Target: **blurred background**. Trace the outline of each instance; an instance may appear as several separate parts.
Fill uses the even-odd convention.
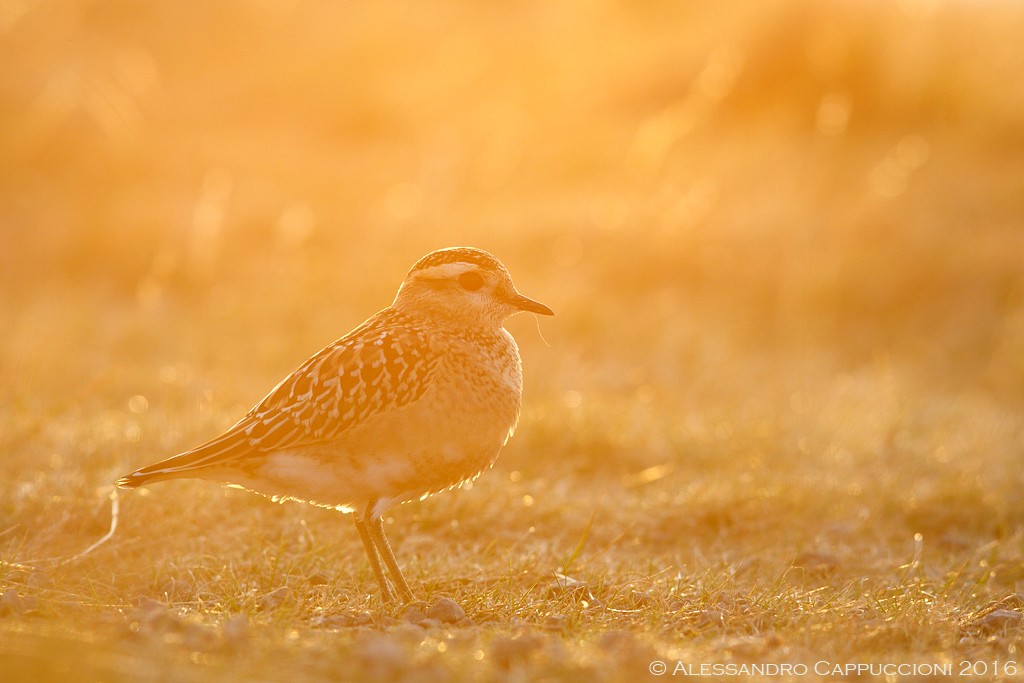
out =
[[[468,662],[502,661],[487,635],[534,623],[558,645],[610,628],[643,634],[669,660],[718,661],[729,653],[775,661],[993,661],[1019,660],[1024,559],[1024,3],[993,0],[523,0],[519,2],[319,0],[0,0],[0,668],[12,680],[67,680],[68,672],[95,671],[95,680],[203,678],[169,663],[226,661],[213,677],[334,679],[365,655],[358,633],[379,609],[357,537],[335,511],[268,501],[199,481],[170,482],[123,497],[119,533],[82,560],[49,561],[79,553],[108,530],[114,478],[204,441],[233,423],[287,372],[389,303],[410,266],[429,250],[458,244],[486,248],[506,262],[521,292],[553,307],[556,318],[509,320],[524,357],[526,387],[521,425],[494,468],[467,489],[394,509],[386,520],[409,579],[422,595],[452,595],[477,621],[448,643]],[[134,613],[164,604],[209,626],[198,646]],[[443,652],[432,637],[372,652],[413,651],[407,661],[444,681]],[[217,650],[235,615],[253,625],[264,649]],[[657,652],[638,649],[620,677],[633,681]],[[557,572],[583,581],[570,591],[551,588]],[[622,641],[590,638],[597,660]],[[612,681],[601,663],[574,677]],[[507,667],[497,681],[531,677]]]
[[[523,315],[509,323],[523,347],[527,372],[526,425],[513,443],[510,468],[543,470],[554,454],[576,470],[640,472],[640,483],[667,477],[674,467],[802,468],[813,462],[858,464],[909,450],[933,466],[971,455],[998,485],[1018,485],[1024,379],[1024,7],[1012,2],[788,0],[784,2],[300,2],[269,0],[216,3],[8,0],[0,5],[0,371],[8,468],[23,482],[40,468],[69,477],[83,464],[79,486],[107,486],[116,474],[179,450],[229,424],[297,363],[389,302],[410,264],[429,250],[462,243],[487,248],[505,261],[523,292],[554,307],[559,316],[539,324]],[[985,425],[959,441],[949,435],[981,419]]]

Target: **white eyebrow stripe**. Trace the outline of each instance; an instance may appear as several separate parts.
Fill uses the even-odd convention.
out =
[[[421,277],[429,279],[453,279],[464,273],[479,270],[479,267],[475,264],[463,262],[456,262],[454,263],[447,263],[429,267],[416,272],[416,277]]]

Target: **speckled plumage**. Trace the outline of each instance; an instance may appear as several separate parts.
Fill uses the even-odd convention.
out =
[[[413,265],[392,305],[307,360],[225,433],[189,451],[137,471],[117,481],[119,486],[132,488],[155,480],[190,477],[221,481],[280,499],[295,499],[352,513],[383,593],[391,594],[378,560],[383,558],[401,595],[412,597],[384,535],[380,517],[389,507],[463,484],[491,465],[517,424],[522,391],[521,360],[514,340],[502,326],[502,320],[520,309],[551,315],[549,308],[518,294],[505,267],[489,253],[468,247],[434,251]]]

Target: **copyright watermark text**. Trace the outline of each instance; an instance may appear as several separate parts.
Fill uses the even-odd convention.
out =
[[[796,663],[776,662],[754,663],[721,662],[717,663],[698,663],[678,661],[652,660],[649,665],[649,672],[656,676],[713,677],[743,676],[780,677],[824,676],[841,677],[869,676],[878,677],[915,677],[952,676],[971,677],[1014,676],[1020,670],[1015,660],[986,660],[951,662],[882,663],[876,662],[834,662],[823,660],[812,663]]]

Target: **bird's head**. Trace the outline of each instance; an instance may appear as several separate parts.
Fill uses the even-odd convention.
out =
[[[509,316],[520,311],[526,311],[547,315],[555,315],[548,306],[519,294],[505,266],[489,252],[469,247],[454,247],[434,251],[421,258],[410,270],[400,288],[393,304],[395,308],[410,314],[428,316],[439,321],[471,326],[499,326]]]

